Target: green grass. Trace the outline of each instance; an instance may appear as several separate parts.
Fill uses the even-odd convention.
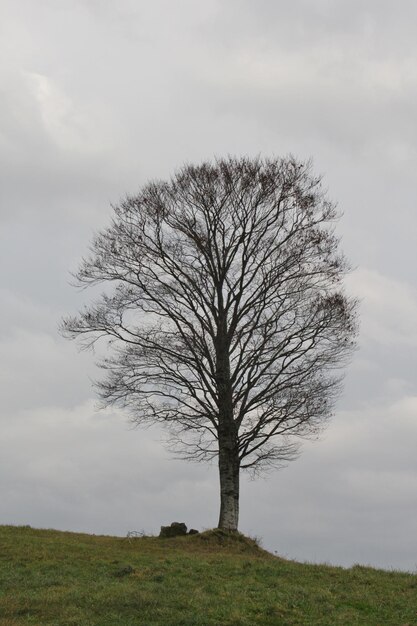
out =
[[[128,539],[6,526],[0,526],[0,626],[34,625],[121,626],[139,625],[200,626],[309,625],[417,625],[417,575],[377,570],[358,566],[348,569],[320,565],[302,564],[278,558],[260,549],[255,542],[240,535],[232,535],[219,531],[211,531],[198,535],[164,540],[153,537]]]

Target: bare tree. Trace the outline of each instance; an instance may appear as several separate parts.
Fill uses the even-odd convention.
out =
[[[80,285],[108,283],[113,287],[79,314],[64,321],[62,330],[69,338],[84,336],[86,346],[92,346],[100,337],[108,340],[108,356],[100,363],[107,375],[97,386],[106,405],[115,403],[128,408],[135,423],[161,422],[167,425],[175,447],[184,457],[202,461],[218,457],[221,500],[219,527],[234,530],[238,527],[240,469],[258,470],[294,458],[299,440],[317,433],[330,414],[341,383],[341,371],[353,347],[356,330],[356,302],[345,295],[341,283],[348,266],[332,230],[337,213],[322,188],[320,178],[312,175],[310,164],[290,159],[228,159],[181,168],[169,182],[152,182],[114,208],[113,222],[93,239],[90,258],[84,259],[77,276]]]

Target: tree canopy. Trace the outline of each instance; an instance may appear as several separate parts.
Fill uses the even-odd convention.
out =
[[[82,337],[87,347],[102,338],[108,341],[108,354],[100,363],[106,374],[97,386],[103,402],[127,407],[132,420],[138,423],[161,422],[168,426],[174,449],[186,457],[198,460],[219,459],[222,505],[219,526],[237,528],[239,469],[258,470],[294,458],[300,439],[317,433],[331,413],[340,387],[344,365],[354,346],[356,327],[356,301],[345,294],[342,280],[349,267],[333,231],[338,212],[324,191],[320,177],[313,176],[311,165],[291,157],[268,159],[230,158],[180,168],[170,181],[153,181],[115,207],[112,223],[94,238],[90,256],[82,261],[77,277],[80,285],[104,284],[110,286],[89,307],[64,321],[63,332],[71,337]]]

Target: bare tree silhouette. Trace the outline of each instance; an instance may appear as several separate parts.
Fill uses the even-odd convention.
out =
[[[180,169],[169,182],[153,182],[115,207],[112,224],[93,239],[90,257],[83,261],[76,277],[81,285],[109,283],[112,287],[76,317],[66,318],[61,329],[67,337],[84,337],[86,347],[101,339],[108,339],[108,356],[101,363],[107,374],[98,385],[102,401],[126,407],[135,423],[160,422],[168,425],[173,448],[187,458],[204,461],[218,457],[221,501],[219,527],[233,530],[238,528],[240,468],[255,471],[293,459],[301,438],[317,434],[331,413],[340,385],[343,367],[352,350],[356,331],[356,301],[345,296],[341,282],[348,267],[332,228],[338,214],[309,165],[291,157],[280,159],[229,158]]]

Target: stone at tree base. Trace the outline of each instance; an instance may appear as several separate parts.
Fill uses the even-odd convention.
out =
[[[188,532],[189,535],[192,535],[199,534],[199,531],[195,529],[190,529]]]
[[[165,538],[170,537],[182,536],[187,534],[187,527],[185,523],[174,522],[169,526],[161,526],[159,537]]]

